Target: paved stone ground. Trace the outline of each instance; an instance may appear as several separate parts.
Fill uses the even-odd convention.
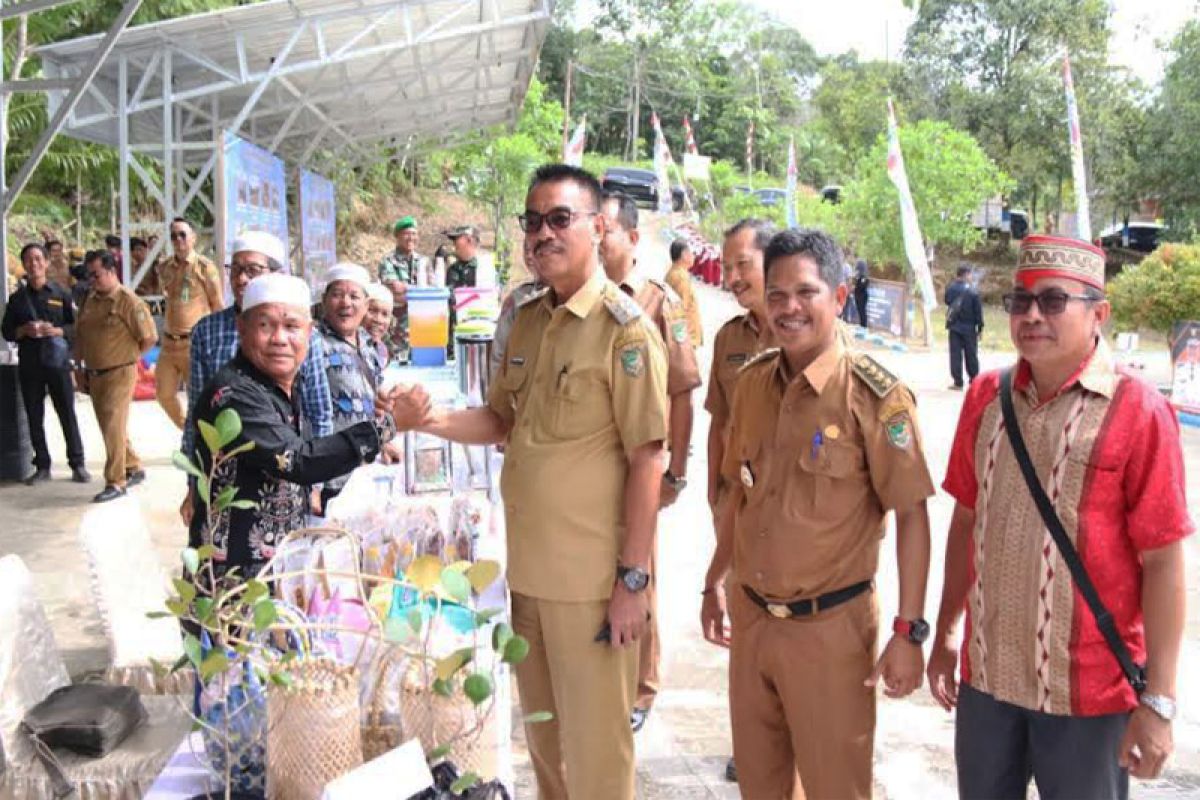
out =
[[[690,475],[695,483],[660,521],[660,614],[664,645],[664,689],[645,729],[639,735],[639,796],[656,800],[675,798],[737,798],[737,790],[720,778],[730,750],[724,652],[706,644],[699,634],[699,592],[714,538],[702,487],[708,415],[698,410]],[[102,630],[91,604],[86,571],[75,531],[92,495],[98,490],[104,451],[87,397],[77,404],[91,470],[98,480],[88,487],[68,482],[60,436],[51,413],[48,428],[55,462],[53,482],[32,488],[11,484],[0,487],[0,554],[17,553],[27,562],[71,671],[76,676],[102,669],[106,657]],[[880,700],[876,758],[877,798],[933,800],[954,797],[951,717],[937,708],[924,688],[908,700]],[[168,458],[178,443],[177,433],[155,402],[136,403],[131,422],[134,444],[146,460],[148,481],[134,490],[146,511],[162,563],[174,564],[187,536],[176,515],[184,484]],[[1200,585],[1200,540],[1189,541],[1189,624],[1180,682],[1182,716],[1175,729],[1177,752],[1164,780],[1134,786],[1135,798],[1200,797]],[[928,459],[937,481],[943,474],[962,395],[945,390],[948,382],[944,351],[877,354],[917,391]],[[933,616],[940,591],[942,547],[952,504],[943,494],[931,503],[934,549],[926,613]],[[704,286],[700,291],[709,343],[717,327],[737,311],[731,298]],[[1200,515],[1200,430],[1183,431],[1193,518]],[[888,538],[879,579],[883,618],[894,614],[896,591],[892,540]],[[517,730],[518,798],[536,797]],[[1166,360],[1160,353],[1146,356],[1150,377],[1165,379]],[[1003,364],[1009,357],[984,353],[984,368]],[[704,366],[710,361],[707,345],[701,355]]]

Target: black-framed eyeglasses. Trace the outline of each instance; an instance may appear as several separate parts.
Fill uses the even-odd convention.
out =
[[[251,279],[276,271],[268,265],[263,265],[255,263],[240,263],[236,261],[227,266],[230,272],[245,275]]]
[[[557,207],[544,214],[532,211],[517,216],[521,230],[528,234],[538,233],[544,224],[555,230],[564,230],[568,228],[579,218],[596,216],[598,212],[579,212],[566,207]]]
[[[1086,294],[1071,294],[1059,289],[1050,289],[1036,294],[1024,291],[1012,292],[1004,294],[1002,299],[1005,312],[1011,315],[1023,315],[1028,313],[1036,301],[1041,314],[1047,316],[1054,316],[1064,312],[1069,301],[1074,300],[1086,302],[1094,302],[1096,298]]]

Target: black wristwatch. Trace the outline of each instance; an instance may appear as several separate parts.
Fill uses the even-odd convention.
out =
[[[648,587],[650,576],[647,571],[638,567],[628,567],[617,563],[617,578],[624,585],[626,589],[633,593],[637,593],[643,591]]]
[[[930,633],[930,627],[927,621],[921,618],[906,620],[897,616],[893,623],[893,633],[904,637],[910,642],[917,645],[921,645],[927,640]]]
[[[673,473],[668,470],[663,475],[664,481],[673,489],[678,493],[682,492],[686,487],[688,482],[686,477],[676,477]]]

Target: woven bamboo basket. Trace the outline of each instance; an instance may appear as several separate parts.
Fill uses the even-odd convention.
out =
[[[388,648],[373,667],[374,682],[370,689],[362,729],[362,741],[364,760],[369,761],[399,746],[403,740],[403,730],[399,705],[399,686],[407,662],[404,653],[398,648]]]
[[[267,796],[269,800],[319,800],[326,784],[361,765],[363,761],[357,669],[318,659],[300,661],[288,670],[293,680],[291,687],[273,686],[268,691],[268,733]]]
[[[495,742],[499,733],[496,728],[497,716],[486,704],[477,709],[463,693],[457,679],[451,697],[440,696],[431,689],[433,666],[424,667],[417,659],[410,659],[404,671],[400,687],[402,722],[401,740],[419,738],[427,754],[454,739],[446,758],[454,763],[462,773],[470,771],[485,777],[495,776],[497,770]],[[457,739],[480,724],[477,713],[489,713],[482,723],[482,730]]]

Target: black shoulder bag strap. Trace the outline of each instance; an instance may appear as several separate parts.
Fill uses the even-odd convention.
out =
[[[1012,377],[1014,369],[1010,368],[1001,373],[1000,400],[1006,434],[1029,491],[1048,530],[1055,542],[1076,586],[1092,613],[1099,629],[1135,693],[1139,695],[1146,689],[1145,667],[1136,663],[1117,631],[1112,616],[1101,600],[1076,549],[1072,543],[1038,477],[1025,445],[1017,420],[1012,398]]]

